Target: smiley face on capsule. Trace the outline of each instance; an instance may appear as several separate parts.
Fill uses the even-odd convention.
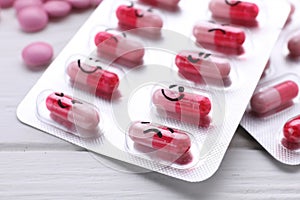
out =
[[[203,77],[222,79],[228,78],[229,74],[230,74],[231,68],[229,61],[226,59],[215,56],[209,53],[190,51],[182,51],[177,54],[177,55],[175,59],[175,63],[178,68],[181,72],[189,73],[195,75],[199,75]]]
[[[159,30],[163,27],[163,22],[162,18],[158,15],[154,13],[152,13],[152,10],[144,10],[139,8],[135,8],[133,3],[132,2],[129,6],[125,5],[121,5],[117,8],[116,13],[116,15],[118,19],[120,24],[123,25],[133,28],[144,28],[151,27],[156,29],[148,29],[147,31],[153,32],[157,32]]]

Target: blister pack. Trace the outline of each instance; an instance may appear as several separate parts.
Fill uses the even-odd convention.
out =
[[[18,118],[25,123],[91,151],[186,181],[195,182],[204,180],[212,176],[219,166],[245,110],[275,43],[291,9],[287,1],[277,0],[252,1],[204,0],[200,1],[174,0],[142,0],[136,1],[114,0],[104,0],[65,48],[50,66],[20,104],[17,111]]]
[[[300,165],[300,98],[299,94],[300,78],[300,24],[299,20],[300,14],[300,1],[290,1],[292,9],[288,20],[272,53],[266,68],[241,122],[241,125],[276,159],[283,163],[291,165]]]

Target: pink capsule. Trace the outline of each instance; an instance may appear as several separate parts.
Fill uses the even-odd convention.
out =
[[[219,57],[214,56],[208,53],[189,51],[183,51],[176,55],[175,61],[176,65],[179,69],[181,71],[197,75],[200,75],[204,77],[216,78],[221,79],[219,78],[224,79],[228,77],[231,69],[230,63],[225,59],[223,59]]]
[[[227,47],[232,48],[240,48],[243,44],[246,38],[245,32],[242,29],[229,26],[224,26],[209,22],[201,22],[197,24],[196,24],[193,29],[193,34],[195,37],[198,43],[203,44],[211,44],[217,46]]]
[[[120,24],[134,28],[138,28],[153,27],[160,29],[162,28],[163,24],[163,22],[160,16],[151,12],[152,11],[147,11],[133,7],[133,4],[129,5],[131,6],[123,5],[119,6],[116,12],[116,14]]]
[[[160,114],[165,115],[168,117],[185,122],[196,124],[201,126],[203,124],[202,119],[205,119],[205,124],[207,121],[207,116],[210,112],[211,108],[211,102],[209,98],[201,95],[184,92],[184,87],[180,86],[178,88],[178,92],[173,90],[165,89],[159,89],[154,92],[152,97],[152,101],[155,106]],[[177,87],[176,85],[171,85],[169,88],[171,89]]]
[[[298,86],[295,82],[291,81],[285,81],[273,86],[267,88],[260,92],[254,94],[254,96],[252,97],[250,102],[251,108],[254,112],[261,114],[265,113],[285,105],[286,104],[292,101],[298,94]]]
[[[300,55],[300,32],[298,32],[298,33],[289,39],[288,44],[288,48],[290,52],[291,57],[292,56],[299,57]]]
[[[112,94],[118,87],[119,83],[119,79],[117,74],[104,70],[99,66],[92,66],[82,63],[80,59],[76,60],[78,61],[74,61],[69,64],[67,69],[67,73],[69,76],[71,80],[71,82],[75,83],[74,85],[79,87],[83,86],[91,91],[91,92],[108,94]]]
[[[242,1],[238,1],[234,0],[235,1],[229,0],[211,0],[209,6],[209,7],[214,17],[228,18],[232,20],[243,21],[254,21],[259,13],[259,9],[257,5],[254,3]]]
[[[100,119],[97,110],[91,105],[72,98],[62,93],[52,93],[47,97],[46,102],[46,106],[49,111],[54,115],[62,119],[63,120],[68,121],[84,129],[93,130],[91,129],[96,129],[99,123]]]
[[[163,5],[161,6],[175,7],[177,6],[180,0],[140,0],[140,1],[151,4],[151,5],[158,6]]]
[[[106,32],[100,32],[98,33],[97,33],[94,39],[95,44],[97,47],[97,51],[99,56],[102,57],[107,57],[107,56],[114,60],[117,59],[123,59],[128,61],[132,63],[138,63],[142,62],[145,52],[144,48],[142,44],[136,41],[134,41],[122,36],[116,35]]]
[[[144,122],[136,121],[130,126],[129,131],[129,136],[134,142],[144,146],[159,150],[169,154],[177,154],[181,155],[185,153],[190,149],[191,145],[191,141],[189,135],[183,131],[157,124],[148,122]]]
[[[293,118],[286,122],[283,128],[284,137],[286,138],[287,142],[294,143],[300,143],[300,115]]]

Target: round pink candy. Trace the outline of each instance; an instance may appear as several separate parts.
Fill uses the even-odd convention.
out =
[[[53,50],[52,46],[47,43],[43,42],[34,42],[25,47],[22,52],[22,57],[26,65],[30,67],[40,67],[48,65],[51,61],[53,56]]]
[[[48,22],[48,16],[46,12],[42,7],[36,6],[29,6],[31,7],[26,7],[20,10],[17,15],[18,20],[21,27],[23,31],[28,32],[35,32],[39,31],[43,29],[47,26]]]
[[[51,1],[47,1],[43,6],[47,13],[48,13],[49,17],[63,17],[67,16],[70,12],[72,7],[71,6],[67,1],[55,0]]]
[[[82,9],[86,9],[90,7],[91,5],[90,6],[90,1],[88,0],[67,0],[72,6],[73,8]]]
[[[42,1],[40,0],[15,0],[14,5],[15,10],[18,12],[22,9],[29,6],[42,6]]]
[[[0,8],[8,8],[13,6],[14,2],[14,0],[0,0]]]

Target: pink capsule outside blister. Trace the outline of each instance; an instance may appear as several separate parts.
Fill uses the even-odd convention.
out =
[[[152,97],[152,101],[158,111],[160,115],[166,115],[171,118],[185,122],[191,123],[202,126],[207,126],[208,121],[207,116],[211,110],[211,102],[209,98],[201,95],[184,92],[184,88],[180,86],[178,88],[178,92],[173,90],[165,89],[159,89],[154,92]],[[170,88],[174,88],[171,85]],[[200,121],[204,119],[206,121]]]
[[[300,143],[300,115],[293,118],[286,122],[283,128],[284,137],[286,138],[287,142],[294,143]]]
[[[96,129],[99,123],[100,119],[97,111],[92,105],[84,103],[78,100],[72,98],[62,93],[52,93],[47,97],[46,101],[46,105],[47,109],[51,112],[51,114],[56,116],[62,119],[63,120],[68,121],[84,129],[93,130],[91,129]]]
[[[292,101],[298,94],[298,86],[295,82],[291,81],[285,81],[273,86],[269,87],[260,92],[254,94],[250,101],[251,109],[256,113],[263,114],[280,107]]]
[[[288,48],[290,52],[290,55],[298,57],[300,56],[300,32],[298,32],[298,33],[289,39],[288,44]]]
[[[161,125],[148,122],[142,122],[138,121],[131,124],[129,131],[129,136],[135,143],[158,150],[160,150],[169,154],[174,154],[181,155],[185,153],[190,149],[191,145],[191,141],[189,135],[183,131],[175,129]]]
[[[134,6],[132,5],[128,6],[126,5],[122,5],[120,6],[119,6],[116,12],[116,15],[118,19],[120,24],[134,28],[139,28],[152,27],[156,28],[161,29],[163,25],[163,22],[160,16],[149,11],[144,10],[132,7]]]
[[[229,0],[211,0],[209,6],[209,7],[214,17],[228,18],[232,20],[245,21],[254,21],[259,13],[259,9],[257,5],[254,3],[242,1],[238,1],[234,0],[235,1]]]
[[[242,46],[246,38],[245,32],[242,29],[234,27],[228,26],[224,26],[217,24],[209,22],[200,22],[195,25],[193,29],[193,34],[195,37],[197,42],[201,44],[209,44],[213,45],[218,46],[233,48],[238,48]]]
[[[163,5],[164,6],[173,7],[177,6],[180,0],[140,0],[140,1],[148,3],[152,5],[157,6]]]
[[[112,94],[118,87],[119,83],[119,79],[117,74],[104,70],[100,67],[95,66],[91,66],[81,62],[79,58],[77,61],[74,61],[69,64],[67,70],[67,74],[68,74],[70,78],[72,83],[76,86],[85,86],[85,87],[90,89],[91,92],[108,94]]]
[[[177,55],[175,59],[176,66],[180,69],[178,70],[185,72],[206,77],[221,79],[224,79],[228,77],[231,69],[230,63],[225,59],[220,58],[207,53],[191,51],[182,51],[177,54]]]
[[[132,63],[138,63],[142,62],[145,53],[144,46],[140,43],[136,41],[134,41],[122,36],[116,35],[106,32],[101,32],[97,33],[94,39],[95,45],[97,46],[97,50],[98,54],[100,57],[105,56],[103,57],[109,56],[112,60],[119,59],[123,59],[128,61]]]

